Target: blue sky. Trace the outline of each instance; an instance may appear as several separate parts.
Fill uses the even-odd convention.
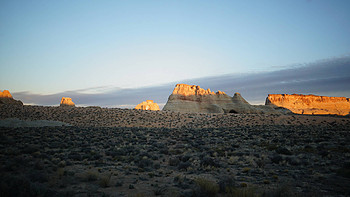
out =
[[[0,90],[8,89],[12,92],[20,92],[27,91],[39,94],[55,94],[61,92],[99,87],[124,88],[139,88],[179,82],[184,80],[229,74],[267,72],[283,69],[328,58],[343,56],[350,54],[350,1],[331,0],[247,1],[104,1],[77,0],[73,1],[6,1],[0,0]]]

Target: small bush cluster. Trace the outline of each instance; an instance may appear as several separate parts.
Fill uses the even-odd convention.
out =
[[[93,171],[88,171],[86,174],[86,181],[96,181],[98,177],[98,176],[97,172]]]
[[[108,174],[110,175],[105,175],[100,178],[100,182],[99,183],[101,187],[109,187],[112,174]]]
[[[219,185],[213,181],[205,179],[206,178],[199,178],[195,179],[195,182],[198,187],[198,189],[195,193],[195,196],[206,196],[210,197],[215,196],[218,194],[219,190]]]

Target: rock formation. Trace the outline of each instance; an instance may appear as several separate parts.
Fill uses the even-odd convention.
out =
[[[70,106],[74,107],[75,105],[72,100],[71,98],[67,97],[62,97],[60,104],[60,106]]]
[[[13,98],[9,91],[8,90],[4,90],[2,93],[0,90],[0,104],[8,104],[23,105],[23,103],[21,101],[13,99]]]
[[[0,90],[0,97],[3,98],[13,98],[9,91],[8,90],[4,90],[2,93]]]
[[[153,102],[153,100],[147,100],[139,104],[135,107],[135,109],[146,110],[158,110],[158,111],[160,110],[158,104]]]
[[[201,86],[182,84],[177,84],[172,93],[169,97],[167,102],[163,109],[163,110],[167,111],[190,112],[214,113],[222,113],[224,112],[223,108],[227,108],[226,105],[232,104],[232,98],[227,95],[223,92],[219,91],[216,94],[209,89],[205,90],[199,87]]]
[[[221,91],[214,93],[209,89],[205,90],[199,87],[201,86],[182,84],[177,84],[174,89],[172,93],[169,97],[167,102],[163,109],[163,110],[168,111],[186,112],[207,113],[282,113],[275,110],[275,108],[271,106],[254,106],[249,104],[239,93],[235,93],[233,97],[228,96],[227,94]]]
[[[273,105],[278,107],[282,107],[290,110],[294,113],[301,114],[325,114],[344,115],[348,115],[350,112],[350,99],[343,97],[332,97],[312,95],[292,94],[293,95],[285,94],[269,94],[266,100],[265,105]]]

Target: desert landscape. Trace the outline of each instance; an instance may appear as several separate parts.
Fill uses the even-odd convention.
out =
[[[266,197],[350,197],[350,1],[317,1],[309,0],[281,1],[193,0],[189,1],[167,0],[76,0],[72,1],[20,0],[0,0],[0,197]]]
[[[13,97],[8,95],[0,106],[1,143],[0,152],[1,171],[2,177],[0,185],[1,196],[186,196],[350,196],[350,121],[349,116],[329,115],[304,115],[291,113],[287,110],[250,111],[250,113],[211,113],[147,110],[92,107],[75,107],[72,99],[62,99],[60,107],[51,107],[23,105],[17,101],[9,101]],[[187,95],[198,103],[204,95],[191,94],[187,91],[181,93],[184,99]],[[245,101],[241,107],[239,102],[234,102],[234,106],[240,109],[256,109]],[[232,101],[243,100],[238,98],[236,93]],[[207,102],[198,105],[208,105],[207,98]],[[214,99],[216,104],[221,103]]]

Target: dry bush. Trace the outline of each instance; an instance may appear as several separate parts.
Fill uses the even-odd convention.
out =
[[[101,187],[109,187],[112,174],[108,174],[110,175],[105,175],[100,178],[100,182],[99,183]]]
[[[98,177],[98,173],[95,171],[89,170],[91,171],[87,171],[85,175],[86,181],[96,181]]]
[[[213,181],[205,179],[206,178],[197,178],[195,181],[196,185],[199,187],[199,191],[198,192],[197,191],[195,196],[216,196],[218,194],[219,190],[219,185]]]

